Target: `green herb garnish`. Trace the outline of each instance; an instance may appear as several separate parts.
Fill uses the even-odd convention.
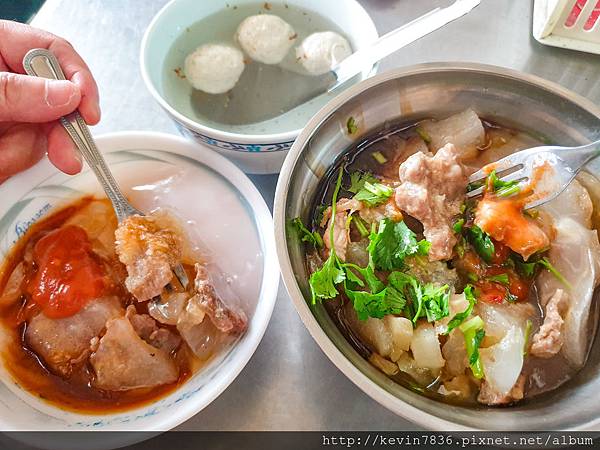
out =
[[[402,313],[406,304],[406,300],[404,296],[391,286],[388,286],[376,293],[364,291],[356,291],[349,289],[345,289],[346,294],[352,302],[357,315],[360,320],[365,320],[369,317],[380,318],[390,314],[398,315]]]
[[[391,273],[388,278],[389,286],[394,288],[410,301],[410,308],[405,309],[405,313],[415,325],[417,320],[422,317],[426,317],[431,322],[439,320],[449,315],[449,298],[450,294],[448,285],[439,286],[429,283],[423,285],[414,277],[408,274],[396,271]]]
[[[354,216],[354,223],[357,229],[363,238],[364,237],[368,237],[369,235],[369,231],[366,226],[363,220],[358,216]]]
[[[571,290],[572,286],[568,280],[552,265],[547,257],[544,257],[537,262],[537,263],[548,270],[551,274],[555,276],[561,283]]]
[[[335,252],[334,246],[332,244],[328,258],[320,269],[312,274],[309,279],[309,284],[311,289],[313,305],[318,300],[335,298],[339,293],[335,285],[344,281],[346,277],[342,264]],[[333,195],[331,209],[330,242],[334,243],[334,225],[337,199],[341,185],[343,170],[343,166],[339,172]]]
[[[523,356],[526,356],[528,352],[528,346],[531,333],[533,324],[531,320],[528,319],[526,323],[525,333],[524,338],[523,352]]]
[[[489,235],[481,230],[476,224],[467,229],[467,234],[470,242],[473,246],[477,253],[482,257],[485,262],[489,263],[491,262],[495,252],[495,248],[493,243]]]
[[[533,278],[540,267],[546,269],[560,281],[564,285],[569,289],[573,289],[571,283],[552,265],[547,257],[544,257],[536,261],[524,262],[519,255],[514,255],[513,258],[514,263],[519,274],[527,278]]]
[[[354,117],[350,116],[347,121],[346,126],[348,134],[353,134],[357,132],[358,130],[358,126],[356,121]]]
[[[395,222],[387,218],[380,220],[377,232],[374,225],[369,236],[370,242],[367,248],[376,268],[383,270],[390,271],[396,269],[402,269],[404,266],[404,259],[409,256],[416,255],[426,255],[431,244],[425,240],[417,241],[415,233],[407,227],[403,221]]]
[[[415,131],[420,138],[427,144],[431,143],[432,140],[429,134],[424,130],[420,127],[417,127],[416,126]]]
[[[349,192],[356,194],[363,188],[365,183],[368,182],[372,184],[378,182],[378,179],[369,172],[356,171],[350,174],[350,181],[351,185],[348,189]]]
[[[484,322],[478,315],[465,322],[458,327],[463,333],[470,367],[475,378],[480,379],[484,376],[483,364],[480,357],[479,348],[485,336],[484,326]]]
[[[313,245],[316,248],[322,248],[323,242],[321,235],[316,231],[310,232],[299,217],[297,217],[291,221],[291,224],[296,231],[299,238],[302,242],[306,242]]]
[[[390,187],[380,183],[372,183],[365,181],[362,188],[353,198],[364,203],[369,207],[373,207],[381,204],[387,201],[393,194],[394,190]]]
[[[384,164],[387,162],[387,158],[379,151],[375,151],[377,152],[374,152],[370,155],[380,164]]]
[[[464,292],[465,298],[469,304],[465,310],[461,312],[456,314],[448,323],[446,332],[443,334],[447,335],[454,329],[464,322],[471,314],[476,303],[476,299],[472,289],[474,289],[472,285],[468,284],[464,289],[463,294]]]
[[[465,221],[465,219],[463,218],[461,218],[455,222],[452,227],[454,232],[456,233],[460,233],[462,232]]]
[[[489,174],[486,181],[487,186],[490,191],[495,193],[498,197],[507,197],[520,192],[520,189],[518,181],[504,181],[498,178],[495,170],[492,170]]]
[[[510,283],[509,277],[508,274],[504,273],[502,274],[488,276],[487,275],[486,280],[493,282],[499,283],[505,285],[509,285]]]

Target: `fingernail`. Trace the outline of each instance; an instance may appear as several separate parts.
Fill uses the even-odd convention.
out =
[[[79,150],[75,150],[73,155],[75,160],[79,163],[80,170],[83,166],[83,161],[81,153],[80,154]]]
[[[48,106],[53,107],[61,107],[71,103],[74,97],[78,96],[78,91],[75,85],[68,81],[56,80],[58,81],[50,80],[46,80],[45,85],[45,101]]]

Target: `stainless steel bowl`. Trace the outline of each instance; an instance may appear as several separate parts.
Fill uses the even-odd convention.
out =
[[[361,357],[340,332],[321,305],[311,306],[302,246],[286,238],[286,222],[296,216],[307,217],[319,183],[327,171],[353,142],[344,131],[350,115],[359,122],[359,133],[366,133],[383,125],[388,121],[411,121],[427,117],[444,117],[471,107],[482,116],[507,126],[533,132],[561,145],[583,144],[600,137],[600,108],[564,88],[539,78],[499,67],[459,63],[436,64],[414,66],[386,73],[362,82],[339,95],[314,116],[296,140],[284,164],[278,183],[274,209],[276,242],[283,280],[301,318],[315,340],[330,359],[346,376],[371,397],[394,412],[424,427],[439,430],[501,430],[600,429],[600,402],[596,399],[600,388],[600,344],[596,341],[586,366],[575,378],[555,391],[508,408],[467,407],[445,404],[418,394],[392,381]],[[600,177],[600,162],[588,169]]]

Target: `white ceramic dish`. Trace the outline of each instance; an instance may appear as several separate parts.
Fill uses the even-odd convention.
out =
[[[217,0],[200,2],[196,0],[172,0],[156,15],[145,32],[142,42],[140,60],[142,76],[147,87],[154,98],[175,122],[181,133],[212,148],[227,157],[248,173],[278,173],[287,152],[302,128],[315,113],[332,98],[331,94],[321,96],[294,110],[293,114],[285,114],[264,123],[265,132],[260,133],[244,132],[233,132],[217,128],[195,121],[173,106],[165,96],[163,86],[165,59],[173,44],[188,27],[202,19],[225,8],[233,8],[239,5],[264,3],[256,0]],[[377,39],[378,35],[376,28],[369,15],[356,0],[339,0],[333,1],[311,0],[279,0],[268,2],[272,5],[287,4],[311,11],[332,21],[342,30],[355,50],[365,46]],[[375,67],[366,69],[359,78],[364,79],[375,73]],[[193,48],[202,43],[193,43]]]
[[[134,204],[144,209],[152,200],[154,193],[146,188],[149,184],[168,177],[179,177],[184,180],[176,192],[175,212],[184,219],[192,218],[203,233],[210,224],[219,224],[224,235],[222,245],[254,247],[250,254],[256,253],[253,281],[241,287],[245,294],[241,293],[242,304],[249,318],[249,330],[236,343],[222,352],[175,391],[155,402],[123,412],[104,414],[84,414],[64,410],[43,401],[20,388],[0,363],[0,429],[4,431],[26,431],[59,430],[163,431],[173,428],[206,407],[234,380],[253,354],[262,338],[272,313],[279,283],[279,273],[272,229],[272,218],[263,198],[247,177],[229,161],[199,144],[177,137],[164,134],[144,132],[127,132],[103,135],[97,138],[98,145],[118,180]],[[4,256],[14,242],[31,224],[56,208],[85,194],[101,194],[98,183],[87,167],[80,175],[68,176],[58,172],[46,159],[34,167],[0,185],[0,256]],[[210,178],[221,184],[223,194],[216,198],[203,198],[203,183]],[[119,439],[138,440],[149,435],[112,434],[110,442],[101,443],[104,448],[125,445]],[[233,253],[217,263],[226,269],[231,264],[251,264]],[[222,211],[236,208],[242,213],[229,223]],[[201,218],[193,217],[194,210],[203,211],[205,228]],[[210,249],[212,236],[209,230],[204,241]],[[215,213],[206,218],[206,209],[216,208]],[[234,226],[238,233],[228,233]]]

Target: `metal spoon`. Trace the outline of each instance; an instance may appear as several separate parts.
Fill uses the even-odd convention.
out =
[[[380,37],[369,46],[361,48],[345,59],[324,76],[325,82],[318,82],[315,90],[305,97],[296,107],[319,95],[332,92],[355,76],[396,51],[425,36],[468,13],[480,4],[481,0],[457,0],[446,8],[437,8],[414,20]]]
[[[111,201],[119,223],[131,215],[144,215],[143,213],[131,205],[123,194],[96,145],[87,125],[77,110],[67,116],[61,117],[60,121],[88,165],[93,171],[108,197]],[[23,60],[24,70],[30,75],[49,79],[60,80],[66,79],[58,61],[52,52],[46,49],[33,49],[26,54]],[[184,268],[179,264],[173,267],[173,271],[185,290],[189,282]]]

